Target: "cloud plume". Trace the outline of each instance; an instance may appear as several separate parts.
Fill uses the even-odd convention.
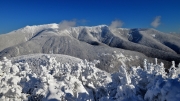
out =
[[[76,20],[74,20],[70,21],[64,20],[60,22],[58,26],[60,30],[62,30],[72,27],[76,26]]]
[[[117,28],[122,27],[123,23],[123,22],[119,20],[115,20],[113,21],[112,21],[109,27],[112,28]]]
[[[156,16],[152,23],[151,24],[152,27],[156,28],[161,24],[160,19],[161,21],[161,16]]]

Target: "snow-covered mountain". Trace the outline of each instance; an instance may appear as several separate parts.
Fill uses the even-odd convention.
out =
[[[9,33],[0,35],[1,36],[0,39],[0,51],[1,51],[6,48],[9,47],[19,44],[23,42],[25,42],[32,38],[35,34],[39,33],[40,31],[52,28],[58,28],[58,25],[56,24],[48,24],[44,25],[32,26],[27,26],[23,28],[13,31]],[[7,44],[4,44],[5,43]]]
[[[71,27],[61,30],[59,29],[58,24],[48,24],[44,25],[32,26],[27,26],[23,28],[0,36],[0,58],[7,57],[9,58],[23,55],[39,53],[52,54],[64,54],[80,58],[81,59],[86,59],[89,61],[100,60],[100,64],[98,64],[98,68],[105,70],[109,72],[113,72],[117,70],[119,65],[128,65],[126,66],[135,65],[142,65],[142,62],[145,58],[152,62],[152,58],[157,58],[161,60],[166,64],[173,60],[177,62],[176,63],[180,61],[180,43],[179,45],[180,38],[170,34],[166,34],[153,29],[131,29],[117,28],[111,29],[106,25],[102,25],[90,27],[86,26],[75,27]]]
[[[69,27],[65,29],[59,28],[59,24],[45,24],[47,25],[28,26],[6,34],[0,35],[0,101],[178,101],[180,98],[180,64],[177,66],[180,61],[180,37],[175,34],[166,34],[154,29],[138,29],[110,28],[106,25],[102,25],[90,27],[86,26],[74,27]]]

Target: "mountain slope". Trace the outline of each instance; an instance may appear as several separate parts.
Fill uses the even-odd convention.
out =
[[[27,26],[23,28],[13,31],[9,33],[0,35],[0,51],[1,51],[6,48],[9,47],[22,43],[27,41],[33,37],[38,33],[42,31],[43,30],[54,28],[58,28],[58,25],[56,24],[47,24],[45,25],[31,26]]]
[[[29,26],[0,36],[0,39],[8,39],[6,40],[0,40],[1,51],[0,52],[0,58],[1,60],[4,56],[9,57],[14,57],[23,55],[39,53],[54,54],[64,54],[76,57],[90,61],[96,60],[100,60],[100,64],[98,64],[98,68],[105,70],[109,72],[113,72],[117,70],[119,65],[140,65],[145,58],[152,62],[154,60],[151,58],[158,58],[162,60],[166,64],[173,60],[179,63],[180,59],[180,49],[179,38],[172,35],[166,34],[153,29],[128,29],[118,28],[112,29],[105,25],[101,25],[92,27],[83,26],[79,27],[73,27],[62,30],[59,30],[57,24],[49,24],[47,25],[33,26]],[[13,38],[16,36],[18,38]]]

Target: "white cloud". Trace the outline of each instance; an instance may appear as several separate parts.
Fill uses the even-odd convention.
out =
[[[156,16],[152,23],[151,24],[152,27],[156,28],[161,24],[160,19],[161,21],[161,16]]]
[[[86,25],[88,23],[86,22],[90,22],[84,19],[80,19],[82,20],[76,20],[78,27],[79,25],[83,26],[81,25]]]
[[[58,25],[60,30],[62,30],[72,27],[76,26],[76,20],[69,21],[65,20],[62,21],[58,24],[60,25]]]
[[[115,20],[113,21],[112,21],[109,27],[111,28],[115,28],[122,27],[123,23],[123,22],[119,20]]]
[[[84,23],[82,24],[89,22],[87,20],[83,19],[78,21],[81,23]]]

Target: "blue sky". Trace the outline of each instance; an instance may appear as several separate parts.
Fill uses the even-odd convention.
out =
[[[110,25],[112,21],[117,20],[123,23],[121,27],[124,28],[154,28],[163,32],[176,32],[180,33],[180,0],[0,0],[0,34],[9,32],[26,26],[27,25],[34,25],[54,23],[58,23],[64,20],[76,20],[78,26],[84,25],[89,26],[93,26],[103,24]]]

